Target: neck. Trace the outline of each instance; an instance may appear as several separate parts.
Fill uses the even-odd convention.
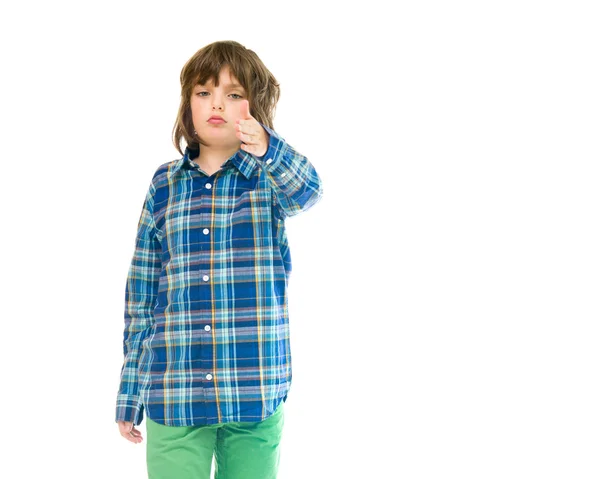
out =
[[[215,171],[219,169],[223,163],[232,156],[239,150],[239,146],[232,148],[215,147],[206,145],[200,145],[200,149],[198,157],[193,160],[199,164],[202,169],[206,171]]]

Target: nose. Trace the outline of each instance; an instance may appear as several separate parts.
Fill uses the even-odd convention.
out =
[[[217,98],[217,95],[213,95],[213,102],[212,109],[215,110],[223,110],[222,101],[220,98]]]

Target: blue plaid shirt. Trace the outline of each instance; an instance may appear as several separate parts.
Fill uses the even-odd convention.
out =
[[[236,421],[255,422],[268,418],[287,397],[292,377],[288,314],[287,286],[291,269],[291,259],[284,223],[285,218],[306,210],[322,198],[322,183],[313,165],[270,128],[263,126],[270,136],[268,149],[264,157],[258,158],[240,149],[211,176],[207,176],[193,160],[200,152],[187,148],[181,159],[163,164],[155,172],[145,199],[138,225],[134,253],[126,280],[125,303],[124,357],[116,404],[116,419],[141,423],[144,411],[152,421],[171,426],[203,425]]]

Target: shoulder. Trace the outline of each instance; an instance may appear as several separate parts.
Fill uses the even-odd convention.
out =
[[[169,171],[176,166],[182,159],[177,159],[164,163],[156,167],[149,185],[146,196],[146,200],[150,206],[154,204],[156,200],[164,196],[168,190],[169,178]]]
[[[166,184],[168,179],[168,174],[182,159],[176,159],[164,163],[158,166],[155,170],[153,174],[151,182],[153,187],[156,189]]]

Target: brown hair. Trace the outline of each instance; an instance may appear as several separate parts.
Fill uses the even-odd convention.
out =
[[[190,149],[199,149],[198,139],[193,135],[194,130],[191,113],[190,102],[193,89],[197,84],[204,84],[212,77],[215,86],[218,86],[219,74],[221,70],[225,65],[229,66],[231,73],[245,89],[248,95],[250,114],[259,122],[273,129],[273,119],[276,105],[280,95],[280,86],[273,75],[266,67],[255,52],[234,41],[218,41],[201,48],[185,63],[180,74],[181,92],[181,100],[177,117],[173,130],[173,142],[179,153],[184,154],[181,145],[182,138]]]

